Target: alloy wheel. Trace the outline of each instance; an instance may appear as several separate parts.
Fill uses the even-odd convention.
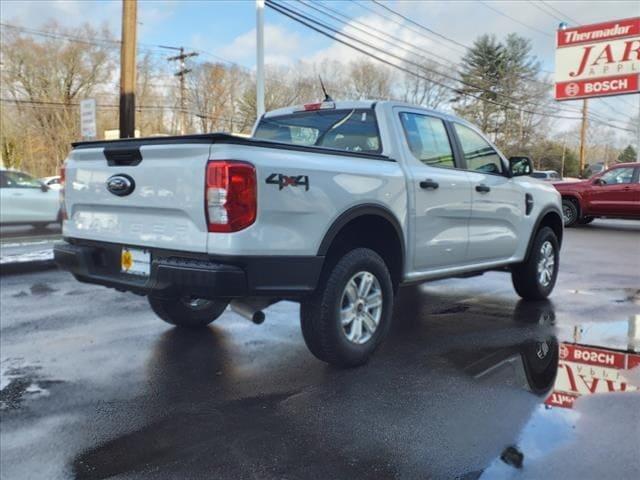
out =
[[[382,290],[379,281],[371,272],[362,271],[355,274],[347,283],[342,295],[340,308],[341,326],[344,334],[349,341],[356,344],[363,344],[371,339],[379,325],[382,314],[383,302]]]
[[[552,281],[555,270],[555,257],[554,248],[551,242],[545,241],[542,245],[539,252],[539,258],[537,268],[539,284],[546,288]]]

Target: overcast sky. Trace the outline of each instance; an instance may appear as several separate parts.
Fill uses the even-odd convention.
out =
[[[571,25],[591,23],[640,16],[640,1],[518,1],[385,1],[385,5],[415,21],[463,45],[470,45],[480,34],[489,33],[502,37],[513,31],[531,39],[536,54],[547,72],[554,72],[555,31],[561,17]],[[255,0],[213,1],[139,0],[138,20],[140,24],[138,41],[142,44],[184,46],[208,52],[201,58],[210,60],[223,59],[251,68],[255,66]],[[73,26],[88,22],[97,26],[106,24],[117,38],[120,34],[121,0],[62,0],[52,1],[2,0],[1,16],[2,22],[36,29],[53,20],[64,25]],[[265,51],[267,63],[291,64],[298,60],[312,61],[327,58],[346,60],[358,58],[361,54],[320,35],[267,8],[265,14]],[[417,34],[416,28],[373,3],[366,1],[325,1],[324,4],[348,16],[401,38],[428,51],[454,61],[458,61],[465,50],[433,35]],[[628,121],[628,115],[637,115],[640,95],[594,100],[590,106],[603,116]],[[382,16],[397,18],[401,24],[394,23]],[[564,102],[564,106],[572,105],[579,106],[577,102]],[[301,7],[296,1],[291,7]]]

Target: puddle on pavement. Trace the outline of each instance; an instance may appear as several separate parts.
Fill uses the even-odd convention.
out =
[[[592,478],[598,470],[597,463],[608,450],[616,457],[615,464],[610,465],[612,478],[640,478],[640,460],[636,454],[640,437],[640,315],[635,315],[624,321],[605,323],[586,323],[560,335],[563,340],[558,343],[558,353],[555,378],[553,386],[542,404],[536,408],[520,434],[516,445],[506,446],[500,458],[496,458],[477,478]]]
[[[640,289],[628,288],[594,288],[592,289],[579,289],[569,290],[570,293],[580,295],[595,296],[602,295],[613,298],[610,300],[614,303],[625,303],[629,302],[640,306]]]

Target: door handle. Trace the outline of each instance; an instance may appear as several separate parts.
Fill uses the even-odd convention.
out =
[[[475,188],[476,191],[482,193],[486,193],[490,192],[491,188],[488,186],[484,184],[479,184],[481,185],[477,185]]]
[[[438,182],[436,182],[430,179],[426,179],[428,180],[422,181],[420,183],[420,187],[424,189],[437,189],[439,186]]]

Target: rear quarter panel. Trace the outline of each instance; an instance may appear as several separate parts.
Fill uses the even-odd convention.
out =
[[[247,161],[255,166],[257,178],[258,211],[255,223],[242,231],[234,233],[209,233],[207,247],[209,254],[225,255],[316,255],[323,239],[333,222],[344,212],[354,206],[366,203],[379,205],[391,211],[406,233],[406,202],[405,179],[399,164],[393,161],[277,149],[235,145],[213,144],[210,156],[211,160],[234,160]],[[308,187],[302,184],[282,186],[266,181],[273,174],[293,177],[303,176],[308,178]]]

